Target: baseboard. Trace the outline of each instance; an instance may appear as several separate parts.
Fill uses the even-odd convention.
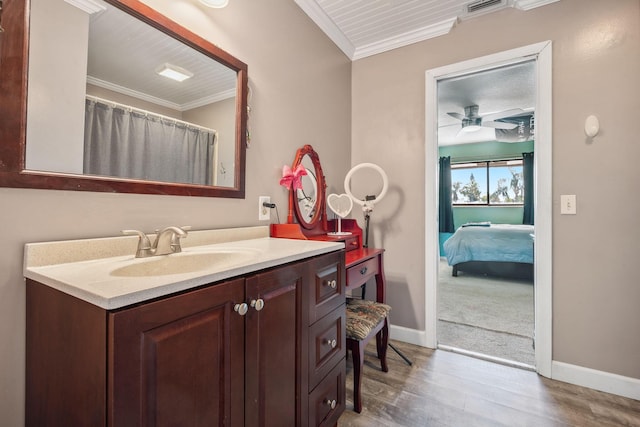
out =
[[[557,361],[552,361],[552,378],[561,381],[585,387],[630,398],[640,400],[640,379],[622,376],[620,375],[592,369]]]
[[[413,329],[394,325],[390,325],[390,338],[396,340],[420,346],[430,348],[427,344],[426,334],[425,331],[421,331]]]
[[[557,361],[552,361],[551,366],[551,377],[552,379],[609,393],[633,399],[640,400],[640,379],[633,378],[605,372]],[[396,325],[390,325],[390,336],[392,339],[428,348],[425,331],[421,331]]]

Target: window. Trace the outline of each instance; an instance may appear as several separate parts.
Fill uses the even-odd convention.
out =
[[[452,200],[454,205],[522,205],[524,200],[523,159],[515,159],[507,160],[451,164]]]

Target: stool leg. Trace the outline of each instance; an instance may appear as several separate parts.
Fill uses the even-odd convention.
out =
[[[364,347],[361,341],[357,341],[355,346],[352,347],[353,366],[354,372],[354,395],[353,399],[354,403],[354,412],[360,413],[362,409],[361,386],[361,382],[364,358]]]
[[[388,368],[387,364],[386,355],[387,352],[389,335],[388,330],[388,322],[385,318],[383,328],[376,335],[376,345],[378,358],[380,359],[381,364],[381,368],[383,372],[388,372]]]

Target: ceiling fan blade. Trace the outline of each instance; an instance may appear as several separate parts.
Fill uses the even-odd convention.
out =
[[[450,116],[459,120],[463,120],[465,117],[465,116],[459,113],[453,112],[448,112],[447,114]]]
[[[482,126],[487,127],[492,127],[490,128],[509,130],[516,128],[519,125],[516,123],[511,123],[492,121],[487,121],[486,123],[484,120]]]
[[[461,127],[461,124],[459,123],[455,123],[451,124],[443,125],[438,126],[438,129],[446,128],[455,126],[457,127]]]
[[[515,108],[485,115],[482,116],[484,122],[485,121],[493,121],[504,118],[519,115],[524,113],[524,110],[519,108]]]

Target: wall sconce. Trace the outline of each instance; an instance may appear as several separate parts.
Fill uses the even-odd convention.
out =
[[[215,8],[223,8],[227,6],[229,2],[229,0],[200,0],[201,3],[208,7]]]
[[[599,130],[599,122],[598,118],[594,115],[591,115],[586,118],[584,127],[585,133],[588,137],[592,138],[596,136],[598,134]]]

